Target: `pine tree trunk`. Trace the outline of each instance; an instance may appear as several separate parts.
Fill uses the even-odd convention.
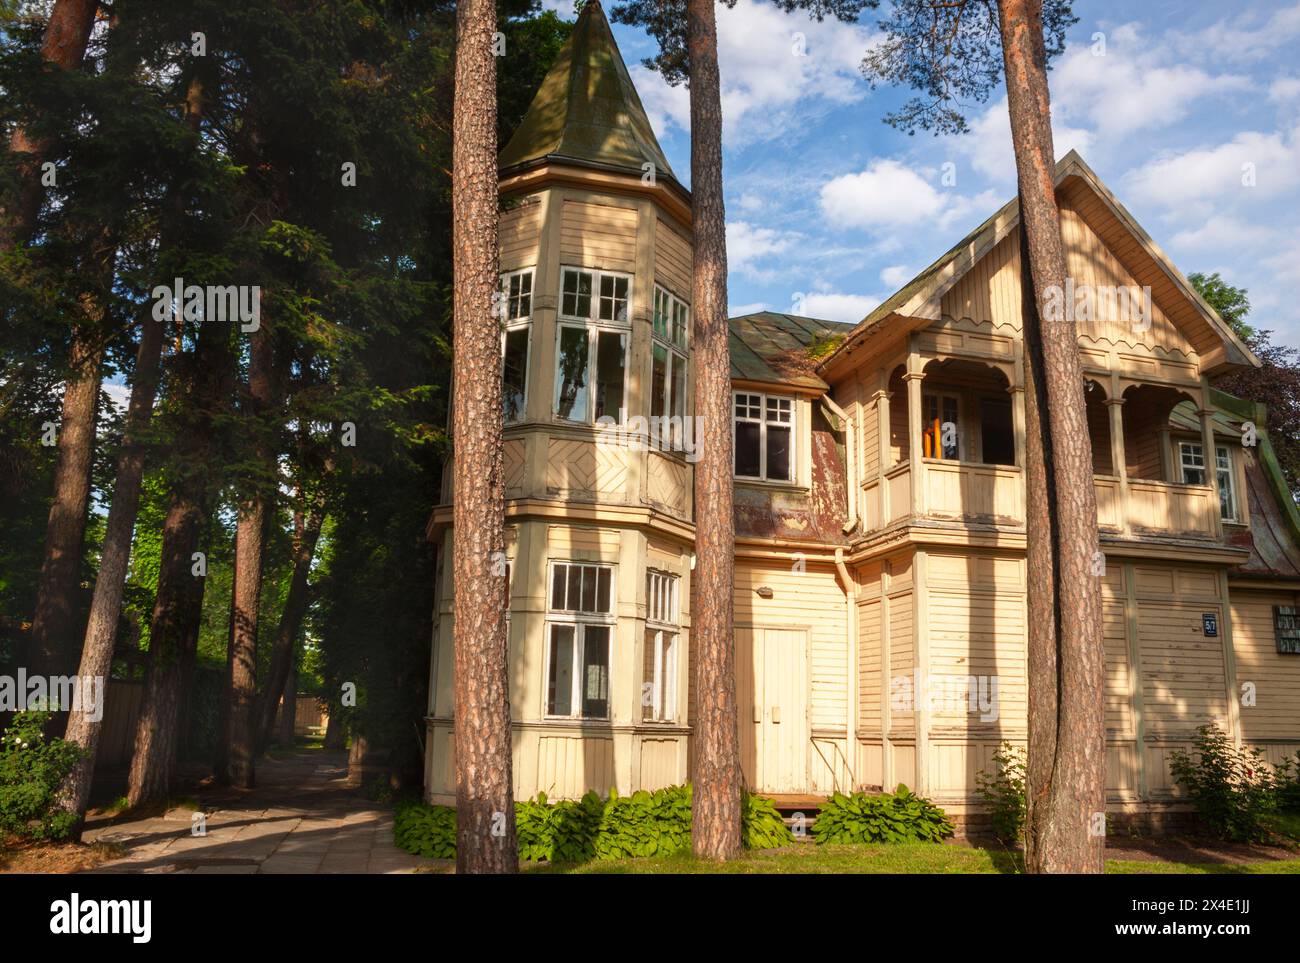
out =
[[[259,726],[259,748],[269,744],[274,729],[277,707],[287,679],[294,677],[292,671],[295,646],[309,600],[309,579],[312,561],[324,519],[324,494],[318,496],[305,523],[300,511],[295,516],[294,566],[289,589],[278,626],[265,686],[261,698],[262,709]]]
[[[148,429],[159,378],[159,364],[164,336],[163,325],[147,317],[143,322],[118,469],[78,674],[84,685],[87,680],[96,680],[105,687],[109,678],[144,471],[145,451],[139,439]],[[65,780],[59,794],[59,807],[83,818],[88,801],[103,713],[89,711],[82,705],[70,713],[64,738],[81,746],[85,753]]]
[[[688,0],[687,17],[691,121],[691,178],[695,248],[693,296],[695,379],[695,415],[702,425],[701,457],[695,466],[696,565],[692,577],[692,634],[690,649],[697,698],[692,721],[693,773],[692,843],[696,855],[719,861],[737,856],[741,849],[742,784],[739,751],[732,597],[734,570],[733,456],[724,205],[722,182],[722,123],[714,0]]]
[[[0,252],[27,240],[36,222],[44,189],[41,180],[41,165],[51,146],[48,140],[32,137],[23,127],[16,127],[10,135],[9,149],[13,154],[25,155],[19,164],[18,181],[0,193]],[[98,6],[97,0],[56,0],[50,14],[41,51],[43,61],[65,70],[77,69],[83,61]]]
[[[255,781],[255,740],[257,731],[256,698],[257,636],[266,536],[271,513],[271,494],[254,485],[239,508],[235,542],[235,565],[227,673],[228,706],[223,736],[225,765],[216,772],[217,780],[242,788],[251,788]],[[248,412],[255,418],[265,415],[272,404],[274,363],[272,343],[263,318],[263,325],[251,335]],[[268,439],[266,426],[258,425],[263,438],[256,447],[264,464],[273,465],[277,453]]]
[[[328,713],[322,748],[329,750],[338,750],[344,748],[345,742],[344,729],[341,718],[341,709],[332,705],[327,708]]]
[[[1041,320],[1042,374],[1047,403],[1047,436],[1051,439],[1049,504],[1055,518],[1056,688],[1056,713],[1049,721],[1040,716],[1050,704],[1043,694],[1030,702],[1031,722],[1030,766],[1034,774],[1051,782],[1031,786],[1033,822],[1026,826],[1027,868],[1032,872],[1100,873],[1103,869],[1106,749],[1104,723],[1104,663],[1099,580],[1093,566],[1099,547],[1091,452],[1076,329],[1068,308],[1064,320],[1043,319],[1038,307],[1065,290],[1066,264],[1054,187],[1054,165],[1041,0],[1000,0],[1001,27],[1013,144],[1016,158],[1022,227],[1035,300],[1031,314]],[[1042,635],[1030,638],[1029,657],[1045,661],[1048,645]],[[1031,637],[1052,623],[1033,618],[1046,609],[1041,598],[1030,614]],[[1030,685],[1046,680],[1046,665],[1030,666]]]
[[[206,516],[198,500],[188,493],[180,493],[173,499],[164,523],[158,590],[151,623],[149,657],[142,700],[137,720],[127,799],[132,807],[165,799],[174,783],[179,736],[179,722],[187,648],[196,637],[201,610],[203,579],[193,574],[193,557]]]
[[[75,332],[71,353],[71,371],[65,387],[57,439],[58,450],[53,496],[48,516],[43,560],[38,584],[37,601],[29,638],[29,672],[47,676],[64,674],[71,667],[76,649],[79,578],[91,484],[102,349],[99,327],[89,321]],[[88,312],[98,319],[98,312],[88,297],[82,301]]]
[[[500,338],[494,295],[498,289],[498,206],[496,152],[496,65],[492,50],[496,6],[487,0],[465,0],[457,5],[458,35],[455,72],[452,191],[453,208],[454,330],[453,400],[454,502],[453,511],[454,651],[454,730],[458,811],[457,871],[464,873],[513,873],[518,869],[512,784],[512,736],[505,613],[504,528]]]

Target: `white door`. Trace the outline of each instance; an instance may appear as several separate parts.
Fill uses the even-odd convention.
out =
[[[741,757],[746,783],[752,790],[777,793],[807,792],[807,751],[809,739],[807,707],[807,639],[805,630],[750,628],[737,627],[736,632],[736,661]]]

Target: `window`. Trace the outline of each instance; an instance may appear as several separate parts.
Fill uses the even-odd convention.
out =
[[[1294,606],[1274,606],[1273,610],[1274,614],[1275,638],[1278,653],[1283,654],[1295,654],[1300,655],[1300,611]]]
[[[547,716],[604,720],[609,717],[609,682],[610,644],[614,623],[612,566],[557,562],[552,564],[547,633]]]
[[[960,460],[959,430],[960,420],[960,404],[957,396],[948,394],[927,394],[922,397],[924,414],[922,451],[924,457],[952,460]]]
[[[654,571],[647,571],[647,617],[643,668],[642,721],[673,722],[677,717],[677,668],[679,644],[678,592],[679,580],[677,576]]]
[[[621,422],[624,406],[630,294],[630,277],[565,267],[562,272],[561,319],[557,334],[557,363],[555,413],[562,419],[589,424],[604,418]]]
[[[685,411],[689,309],[685,304],[663,288],[656,285],[654,302],[652,360],[651,417],[671,418],[672,436],[666,439],[674,448],[680,444],[680,427]]]
[[[1216,471],[1219,487],[1221,516],[1224,520],[1233,521],[1237,520],[1234,480],[1230,450],[1225,446],[1216,446]],[[1207,485],[1207,478],[1203,444],[1183,441],[1179,443],[1180,468],[1183,482],[1187,484]]]
[[[734,395],[733,421],[736,477],[793,482],[794,461],[793,457],[794,399],[760,394],[738,393]]]
[[[505,274],[501,276],[502,311],[505,328],[502,334],[502,398],[503,416],[505,423],[516,422],[524,417],[526,403],[528,366],[531,338],[531,305],[533,272],[532,268]]]

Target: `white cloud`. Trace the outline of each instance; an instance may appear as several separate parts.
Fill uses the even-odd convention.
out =
[[[820,23],[801,14],[789,15],[772,5],[749,0],[738,0],[734,8],[718,7],[718,40],[724,137],[729,146],[787,137],[800,138],[812,112],[865,99],[869,92],[858,66],[871,42],[872,30],[864,24],[845,24],[830,16]],[[689,133],[689,95],[685,86],[670,88],[659,74],[636,65],[629,69],[657,133],[664,135],[669,125]]]
[[[1300,129],[1289,134],[1248,131],[1238,133],[1228,142],[1212,146],[1199,147],[1178,153],[1164,153],[1126,175],[1126,194],[1136,200],[1149,202],[1173,209],[1177,208],[1188,221],[1207,218],[1224,203],[1248,203],[1267,200],[1296,191],[1298,184],[1295,172],[1300,165]]]
[[[965,157],[973,170],[995,183],[1007,186],[1008,196],[1013,191],[1016,178],[1015,158],[1011,138],[1008,103],[1005,95],[984,113],[971,122],[969,133],[951,138],[949,142],[956,153]],[[1089,131],[1064,124],[1059,113],[1054,111],[1052,124],[1054,149],[1058,158],[1075,149],[1086,158],[1095,139]],[[965,172],[959,163],[956,172],[958,184],[962,183]]]
[[[1260,60],[1286,46],[1300,36],[1300,3],[1277,11],[1265,20],[1248,10],[1235,13],[1230,20],[1222,20],[1203,30],[1171,36],[1171,42],[1185,56],[1211,56],[1216,59],[1247,62]]]
[[[739,317],[767,310],[765,302],[754,302],[749,304],[733,305],[728,306],[728,316],[732,318]]]
[[[837,177],[823,185],[820,192],[820,204],[823,214],[833,223],[842,227],[866,228],[895,227],[915,221],[937,218],[948,202],[946,197],[913,169],[891,159],[874,160],[864,171]]]
[[[884,268],[880,273],[880,278],[883,284],[891,290],[899,288],[912,278],[914,272],[905,265],[894,265]]]
[[[752,277],[760,277],[771,273],[763,271],[758,262],[786,251],[796,242],[798,236],[793,233],[755,225],[743,220],[728,221],[726,228],[727,257],[729,270],[746,274]]]
[[[1284,105],[1291,105],[1300,104],[1300,77],[1282,77],[1270,84],[1268,91],[1269,100]]]
[[[881,299],[873,296],[831,292],[815,292],[796,297],[792,312],[803,316],[856,324],[881,303]]]
[[[1230,214],[1218,214],[1176,233],[1170,240],[1170,246],[1175,249],[1196,252],[1220,250],[1227,248],[1240,249],[1257,246],[1270,240],[1274,235],[1272,229],[1249,223]]]

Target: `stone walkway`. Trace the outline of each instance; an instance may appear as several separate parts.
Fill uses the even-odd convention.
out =
[[[125,854],[92,870],[101,873],[219,873],[223,874],[410,873],[422,867],[441,868],[447,863],[413,856],[397,848],[392,839],[393,811],[368,800],[346,782],[346,753],[301,749],[284,758],[259,760],[256,789],[244,791],[220,788],[199,791],[195,796],[206,816],[206,835],[192,835],[192,810],[175,809],[160,817],[121,822],[104,816],[90,821],[82,840],[112,842],[126,848]]]

